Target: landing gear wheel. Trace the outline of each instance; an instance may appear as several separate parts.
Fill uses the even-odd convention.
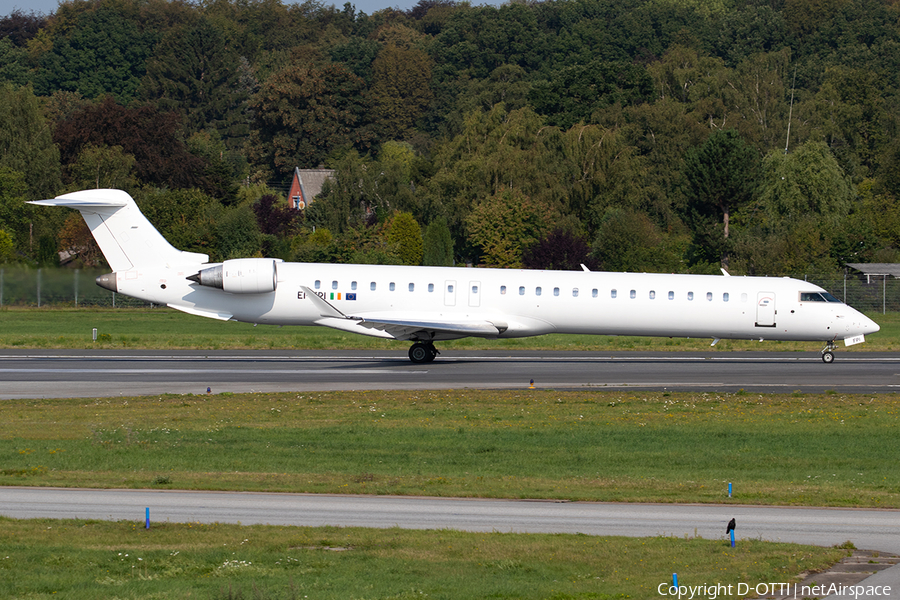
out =
[[[411,346],[408,353],[409,359],[416,364],[423,364],[432,362],[438,353],[433,344],[421,342],[417,342]]]
[[[822,359],[824,363],[829,364],[833,362],[835,357],[833,351],[836,347],[834,340],[827,342],[826,346],[822,350]]]

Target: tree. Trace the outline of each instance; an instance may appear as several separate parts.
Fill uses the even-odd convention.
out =
[[[153,55],[147,62],[147,70],[141,84],[142,96],[153,101],[163,110],[178,111],[187,116],[185,121],[190,131],[200,131],[208,126],[228,132],[229,119],[240,103],[247,99],[246,92],[239,84],[238,56],[228,44],[222,32],[205,18],[196,23],[188,24],[170,30],[158,44]]]
[[[591,248],[583,237],[566,228],[557,227],[525,250],[522,262],[524,267],[530,269],[581,270],[581,265],[591,266],[597,263],[589,256]]]
[[[30,87],[14,88],[8,84],[0,84],[0,166],[9,168],[22,174],[28,186],[28,194],[38,198],[50,198],[58,192],[60,185],[60,154],[53,142],[47,122],[43,115],[39,102]]]
[[[41,95],[48,95],[55,90],[77,91],[89,99],[111,94],[124,103],[133,98],[138,88],[156,36],[153,32],[143,32],[137,21],[128,17],[135,16],[111,2],[80,14],[71,30],[63,35],[58,35],[53,41],[52,51],[44,54],[41,61],[42,67],[35,79],[35,86]]]
[[[432,60],[423,51],[412,48],[402,48],[389,43],[379,54],[372,65],[373,81],[371,92],[374,120],[384,132],[385,137],[394,138],[402,137],[412,127],[428,106],[432,98],[430,85],[431,79]]]
[[[694,234],[694,242],[699,250],[699,255],[711,261],[719,259],[724,269],[728,267],[728,245],[732,212],[752,200],[759,169],[759,158],[755,149],[745,144],[735,130],[718,130],[711,135],[703,145],[690,149],[686,155],[683,173],[685,181],[685,194],[687,198],[686,219]]]
[[[793,152],[786,155],[780,152],[771,152],[763,162],[763,175],[760,193],[760,201],[770,219],[777,221],[783,219],[795,220],[807,215],[819,215],[833,224],[849,212],[854,196],[853,187],[832,153],[824,142],[810,141],[801,145]]]
[[[591,250],[591,257],[595,260],[598,267],[607,271],[628,272],[679,272],[683,270],[681,259],[683,248],[679,246],[677,239],[671,240],[666,238],[659,229],[646,215],[627,208],[609,208],[599,226]]]
[[[595,60],[586,65],[575,65],[555,72],[549,81],[537,84],[532,89],[530,98],[537,112],[547,116],[550,123],[566,129],[579,122],[591,122],[593,113],[599,109],[613,104],[626,105],[640,104],[651,99],[653,92],[653,81],[644,67],[625,61],[612,62]]]
[[[69,166],[69,174],[71,182],[69,189],[73,191],[88,188],[109,188],[130,190],[134,185],[133,172],[135,164],[135,157],[124,152],[121,146],[105,147],[100,147],[89,144],[82,148],[75,162]]]
[[[364,82],[341,65],[333,64],[318,68],[295,62],[270,77],[249,103],[254,116],[248,152],[253,163],[279,175],[287,175],[296,167],[315,167],[321,163],[335,150],[354,148],[364,151],[370,147],[371,137],[366,116],[368,109],[363,98]]]
[[[466,220],[471,241],[481,249],[484,265],[494,267],[522,267],[522,252],[543,235],[552,219],[547,208],[532,200],[517,190],[503,189],[476,206]]]
[[[423,243],[421,229],[411,213],[401,212],[396,214],[390,222],[387,231],[387,239],[389,244],[395,247],[402,264],[413,266],[422,265]]]
[[[105,263],[103,255],[92,234],[80,214],[73,212],[66,218],[64,225],[58,233],[59,250],[66,252],[78,259],[83,267],[95,267]]]
[[[445,219],[439,218],[432,221],[427,227],[423,239],[423,257],[422,264],[428,266],[454,266],[453,241]]]
[[[72,163],[85,145],[121,147],[123,152],[135,157],[135,173],[140,181],[147,184],[180,188],[197,187],[205,190],[211,188],[205,177],[206,161],[190,153],[180,135],[180,117],[174,113],[164,113],[149,105],[122,106],[108,95],[100,102],[73,111],[69,117],[57,124],[53,137],[59,147],[63,162]]]

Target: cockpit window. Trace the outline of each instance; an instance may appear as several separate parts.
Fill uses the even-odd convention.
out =
[[[800,302],[829,302],[840,303],[840,300],[839,300],[829,293],[825,292],[800,292]]]

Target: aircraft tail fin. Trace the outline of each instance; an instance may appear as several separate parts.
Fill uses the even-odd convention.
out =
[[[113,271],[123,271],[139,267],[169,264],[202,264],[208,262],[208,255],[183,251],[174,248],[153,226],[142,213],[130,195],[123,191],[111,189],[94,189],[65,194],[52,199],[29,202],[34,205],[71,207],[79,210],[106,259]]]

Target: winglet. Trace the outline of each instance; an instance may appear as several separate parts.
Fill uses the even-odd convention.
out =
[[[299,286],[305,292],[307,297],[318,309],[322,317],[326,317],[346,319],[350,318],[332,305],[310,288],[307,286]]]

